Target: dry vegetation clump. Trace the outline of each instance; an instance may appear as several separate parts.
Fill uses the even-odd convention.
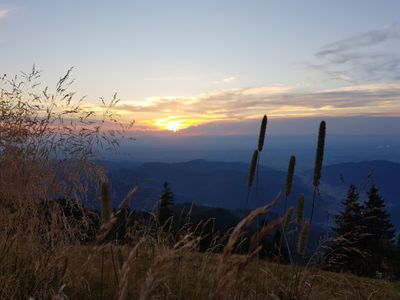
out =
[[[270,209],[278,203],[277,199],[272,203],[254,210],[236,226],[230,235],[229,239],[224,248],[214,281],[210,299],[220,299],[231,298],[230,292],[233,291],[234,286],[241,283],[240,274],[249,263],[251,259],[257,255],[261,249],[260,243],[261,239],[267,235],[272,233],[274,229],[282,223],[282,218],[278,219],[263,227],[260,231],[255,233],[252,237],[250,243],[249,253],[232,259],[232,255],[239,240],[246,232],[251,224],[259,217],[266,214]]]
[[[104,176],[104,171],[92,162],[95,153],[102,149],[116,149],[125,129],[117,120],[113,108],[118,101],[115,96],[101,111],[100,116],[92,107],[85,104],[82,98],[77,100],[74,92],[68,91],[71,85],[70,70],[60,79],[53,90],[40,84],[40,72],[34,67],[29,74],[22,73],[11,78],[4,76],[0,78],[0,233],[0,283],[0,299],[21,299],[30,296],[40,300],[62,292],[62,280],[68,265],[65,254],[66,246],[77,243],[86,235],[93,219],[82,206],[81,200],[85,198],[90,188],[95,188]],[[62,199],[81,211],[80,222],[72,222],[54,199]]]
[[[231,287],[221,292],[222,299],[358,299],[398,299],[400,291],[400,286],[386,281],[358,277],[348,274],[340,274],[327,272],[312,268],[302,268],[301,276],[296,279],[292,266],[286,265],[280,265],[263,260],[253,259],[235,276],[231,277]],[[214,292],[213,287],[214,282],[219,280],[217,273],[222,255],[213,253],[199,253],[189,248],[178,257],[172,256],[170,261],[159,268],[155,265],[174,249],[156,248],[153,254],[152,247],[145,243],[140,245],[138,253],[131,261],[127,279],[126,299],[139,299],[141,291],[150,271],[156,268],[162,282],[157,288],[152,290],[149,299],[209,299]],[[101,263],[101,253],[97,252],[93,256],[93,248],[80,246],[70,250],[69,268],[64,279],[65,286],[64,292],[71,299],[101,299],[100,292],[101,279],[99,271]],[[117,284],[112,269],[112,261],[109,248],[106,254],[103,293],[103,299],[115,299],[121,291],[121,286]],[[133,248],[126,246],[115,246],[114,253],[120,249],[126,259]],[[232,264],[243,260],[242,256],[233,254],[230,259]],[[82,265],[91,254],[92,256],[90,263]],[[298,290],[294,289],[294,282],[299,279]]]

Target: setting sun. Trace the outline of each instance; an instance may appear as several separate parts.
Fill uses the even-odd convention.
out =
[[[180,128],[181,130],[181,123],[178,121],[172,121],[166,124],[166,129],[171,130],[169,131],[177,132]]]
[[[200,124],[205,124],[204,120],[194,119],[187,119],[183,118],[180,116],[170,116],[166,118],[164,118],[156,119],[149,122],[151,125],[160,130],[166,130],[170,131],[175,132],[186,129],[192,126],[196,126]]]

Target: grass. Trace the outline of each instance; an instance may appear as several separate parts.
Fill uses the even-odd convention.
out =
[[[221,254],[191,252],[186,254],[183,258],[175,261],[165,272],[165,281],[157,290],[153,292],[152,297],[163,299],[209,299],[219,260],[221,259]],[[312,285],[312,289],[307,299],[400,299],[400,283],[360,277],[349,274],[341,274],[323,271],[319,269],[303,268],[303,276],[308,279],[304,282],[303,290]],[[295,299],[286,294],[293,279],[293,267],[286,265],[281,265],[261,260],[253,260],[238,278],[234,289],[229,292],[231,298],[235,296],[241,299]],[[101,252],[95,251],[92,246],[68,247],[68,256],[70,263],[65,279],[67,287],[64,292],[72,299],[100,299],[100,292],[101,280],[98,267],[101,263]],[[165,250],[157,249],[153,252],[148,245],[140,250],[130,270],[128,280],[128,299],[139,299],[139,292],[146,279],[147,273],[158,255],[162,255]],[[118,292],[118,286],[113,273],[110,252],[108,248],[105,264],[103,299],[113,299]],[[125,257],[129,255],[130,247],[126,246],[116,246],[114,250],[121,249]],[[231,259],[236,260],[241,258],[235,255]]]

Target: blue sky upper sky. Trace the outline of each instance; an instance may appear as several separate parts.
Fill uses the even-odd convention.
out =
[[[173,121],[179,127],[222,121],[237,121],[267,114],[277,117],[338,116],[362,115],[400,116],[400,1],[339,0],[335,1],[312,0],[304,1],[231,0],[221,1],[160,0],[132,1],[38,1],[0,1],[0,73],[14,74],[21,70],[29,70],[34,62],[43,72],[43,81],[50,84],[55,82],[65,70],[74,65],[75,89],[96,104],[99,96],[109,97],[116,91],[122,100],[120,110],[138,121],[138,128],[149,126],[165,127]]]

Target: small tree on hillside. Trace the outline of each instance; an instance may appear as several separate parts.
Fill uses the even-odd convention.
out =
[[[368,199],[365,204],[363,212],[363,225],[368,236],[364,239],[362,247],[369,254],[364,261],[363,268],[363,272],[370,275],[374,275],[376,271],[385,273],[390,265],[390,260],[392,260],[395,255],[395,231],[390,219],[390,214],[387,213],[383,198],[379,194],[377,188],[373,185],[368,193]]]
[[[169,186],[168,182],[164,182],[163,187],[163,188],[157,207],[157,215],[156,213],[157,221],[158,225],[167,228],[169,224],[170,225],[172,220],[173,214],[172,206],[174,205],[174,198],[173,194],[170,189]]]
[[[368,193],[368,199],[365,204],[364,215],[364,222],[367,231],[370,235],[369,240],[376,240],[385,241],[391,244],[395,243],[394,242],[395,236],[395,231],[390,219],[390,214],[386,212],[384,200],[379,194],[377,189],[374,184]]]
[[[335,216],[335,227],[332,228],[336,235],[330,248],[331,248],[327,256],[328,263],[336,268],[354,271],[356,272],[357,264],[363,256],[362,251],[362,241],[365,236],[365,228],[362,222],[363,214],[363,206],[359,204],[359,194],[357,189],[354,185],[350,185],[346,198],[342,203],[344,207],[344,210]]]

